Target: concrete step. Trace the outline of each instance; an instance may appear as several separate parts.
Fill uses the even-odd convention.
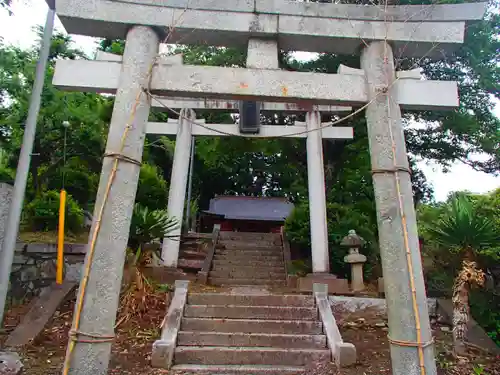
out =
[[[188,299],[187,303],[191,305],[220,305],[224,306],[229,305],[264,306],[296,306],[311,307],[315,306],[314,296],[308,295],[258,295],[215,293],[193,293],[188,295]]]
[[[231,255],[235,254],[242,255],[248,255],[271,256],[283,256],[283,252],[281,248],[273,248],[269,249],[256,249],[258,250],[252,249],[216,249],[215,255]]]
[[[221,319],[199,318],[191,318],[183,317],[181,323],[181,331],[188,331],[215,332],[224,332],[231,333],[235,332],[242,333],[271,333],[294,334],[323,334],[323,327],[321,321],[301,320],[269,320],[247,319]]]
[[[269,272],[258,270],[248,270],[244,271],[240,270],[229,271],[225,270],[214,271],[210,271],[210,276],[216,278],[238,278],[249,279],[253,278],[258,279],[263,279],[282,280],[286,279],[286,277],[283,266],[280,272]]]
[[[189,374],[195,373],[196,374],[207,374],[211,375],[218,374],[224,374],[259,375],[288,375],[305,374],[305,369],[301,367],[262,365],[176,365],[172,367],[172,371],[175,373],[179,372]]]
[[[318,349],[326,349],[326,336],[320,335],[275,334],[253,333],[230,333],[208,332],[188,332],[182,331],[178,333],[177,346],[225,346],[262,347],[266,347]]]
[[[225,285],[242,285],[246,286],[253,285],[258,285],[281,286],[286,286],[286,280],[282,280],[276,279],[278,280],[266,279],[254,279],[232,278],[216,278],[209,276],[208,281],[210,285],[220,286]]]
[[[199,347],[191,346],[187,347],[183,346],[179,346],[175,348],[174,363],[211,365],[218,364],[251,365],[259,364],[274,365],[305,366],[313,362],[317,362],[330,361],[330,351],[326,349],[293,349],[271,348],[239,347],[219,347],[205,346]]]
[[[218,259],[214,259],[212,262],[213,265],[218,266],[226,266],[233,267],[243,265],[256,268],[255,269],[262,267],[284,267],[284,263],[283,260],[279,261],[278,260],[262,261],[258,261],[238,259],[236,260],[226,259],[222,260]]]
[[[283,262],[283,256],[278,255],[272,256],[253,255],[239,254],[223,255],[215,254],[213,259],[216,260],[228,261],[247,262]]]
[[[274,319],[297,320],[318,320],[318,313],[316,307],[294,307],[272,306],[242,306],[228,305],[224,306],[218,305],[186,305],[184,311],[184,317],[209,318],[244,319]]]
[[[244,272],[262,272],[277,273],[281,273],[285,271],[284,264],[280,264],[279,266],[262,266],[257,269],[256,267],[249,265],[244,264],[238,265],[231,263],[227,263],[219,261],[216,263],[212,263],[212,271],[221,271],[234,273],[239,271]]]

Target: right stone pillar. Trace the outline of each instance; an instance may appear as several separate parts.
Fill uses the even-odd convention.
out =
[[[395,71],[392,47],[384,41],[371,42],[363,51],[361,57],[361,67],[364,71],[366,79],[369,104],[366,109],[366,115],[378,225],[379,241],[383,272],[387,305],[392,366],[394,374],[417,375],[436,375],[436,369],[419,246],[409,166],[399,106],[394,91]]]
[[[307,156],[308,190],[309,198],[310,223],[312,262],[312,267],[313,273],[329,274],[329,259],[326,202],[322,139],[321,124],[321,117],[320,112],[314,111],[306,113],[306,126],[308,131],[306,140]]]

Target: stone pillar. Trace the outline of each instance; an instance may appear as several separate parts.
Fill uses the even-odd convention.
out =
[[[168,216],[178,219],[179,227],[167,234],[174,237],[164,237],[162,248],[162,258],[165,266],[175,268],[177,267],[180,244],[180,239],[186,193],[190,159],[190,154],[192,142],[192,121],[196,121],[196,113],[191,109],[182,109],[180,113],[178,130],[176,140],[170,183],[168,205]]]
[[[307,149],[308,190],[309,198],[310,222],[312,261],[312,265],[313,273],[329,273],[329,261],[328,238],[326,208],[326,200],[324,170],[322,140],[322,134],[321,130],[313,130],[321,128],[321,117],[319,112],[314,111],[306,113],[306,125],[308,130],[306,143]]]
[[[2,251],[6,225],[8,218],[12,197],[13,186],[6,183],[0,183],[0,252]]]
[[[365,289],[363,273],[363,265],[367,259],[363,254],[356,253],[354,249],[350,249],[350,254],[344,257],[344,261],[351,264],[351,289],[355,292],[361,291]]]
[[[344,261],[351,264],[351,288],[354,292],[361,291],[365,289],[363,274],[363,265],[367,259],[364,255],[359,253],[359,250],[365,243],[364,239],[358,235],[356,233],[354,230],[350,230],[348,235],[342,241],[340,246],[349,247],[349,254],[344,257]]]
[[[362,52],[361,66],[365,73],[369,100],[373,100],[366,110],[366,114],[377,214],[380,250],[382,262],[389,323],[389,335],[391,339],[415,343],[418,337],[415,315],[417,314],[421,325],[421,340],[428,344],[423,350],[426,375],[436,375],[436,369],[433,345],[429,343],[431,339],[431,334],[419,246],[417,228],[409,170],[409,166],[399,106],[392,95],[394,91],[390,86],[395,79],[394,59],[391,46],[382,40],[371,44]],[[392,369],[394,374],[421,375],[419,351],[416,347],[391,344]],[[414,288],[417,310],[415,314],[407,255],[407,247],[413,272]],[[404,227],[402,212],[404,212],[406,224]],[[407,242],[405,238],[405,230],[407,234]]]
[[[142,90],[148,87],[150,67],[158,53],[159,37],[153,29],[145,26],[135,26],[128,31],[118,89],[116,95],[106,148],[89,241],[91,243],[97,223],[117,153],[123,154],[128,160],[120,160],[110,191],[104,206],[100,230],[96,239],[93,260],[89,260],[89,252],[87,252],[84,269],[91,264],[80,320],[78,328],[73,321],[73,328],[80,332],[105,336],[113,336],[122,278],[124,263],[142,156],[147,122],[150,108],[150,99]],[[107,375],[111,346],[111,342],[91,343],[77,342],[71,354],[68,353],[70,360],[69,375]],[[128,125],[129,129],[125,141],[125,148],[120,152],[123,135]],[[81,335],[82,339],[92,341],[91,338]],[[81,290],[79,290],[77,303],[81,298]]]

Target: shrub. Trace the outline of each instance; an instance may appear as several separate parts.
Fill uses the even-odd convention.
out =
[[[136,203],[139,203],[142,207],[146,207],[152,210],[157,209],[162,209],[167,207],[168,197],[168,186],[165,180],[158,171],[157,167],[147,164],[142,164],[140,171],[138,187],[136,197]]]
[[[46,189],[51,190],[58,190],[63,186],[68,193],[76,200],[81,207],[87,207],[89,203],[95,199],[99,180],[99,175],[92,172],[85,164],[85,162],[77,158],[68,161],[68,165],[55,170],[45,175],[44,177],[46,181]],[[63,173],[64,175],[64,186],[63,183]]]
[[[24,220],[31,231],[47,231],[56,230],[58,226],[60,198],[60,192],[52,189],[41,194],[25,206],[24,215]],[[69,231],[75,233],[82,230],[84,222],[84,211],[70,195],[67,195],[66,206],[65,228]]]
[[[10,169],[3,166],[0,166],[0,183],[7,183],[13,185],[14,183],[14,172]]]
[[[340,246],[341,240],[347,235],[349,230],[353,229],[368,242],[361,250],[361,253],[367,256],[368,260],[365,266],[365,274],[368,279],[371,276],[374,265],[379,264],[378,255],[378,248],[376,242],[376,225],[370,218],[355,207],[349,206],[344,206],[333,203],[328,203],[327,207],[330,267],[331,272],[337,275],[344,276],[348,276],[350,268],[344,261],[344,256],[348,254],[348,249]],[[291,245],[299,247],[302,259],[311,258],[311,251],[309,213],[309,208],[307,202],[296,205],[291,215],[287,219],[285,223],[285,230]]]

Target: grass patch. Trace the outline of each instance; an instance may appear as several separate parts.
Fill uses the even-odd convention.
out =
[[[19,236],[21,241],[27,243],[57,243],[58,235],[56,231],[49,231],[45,232],[21,232]],[[89,232],[83,232],[79,234],[75,234],[69,233],[65,234],[65,243],[72,244],[83,243],[87,243]]]

